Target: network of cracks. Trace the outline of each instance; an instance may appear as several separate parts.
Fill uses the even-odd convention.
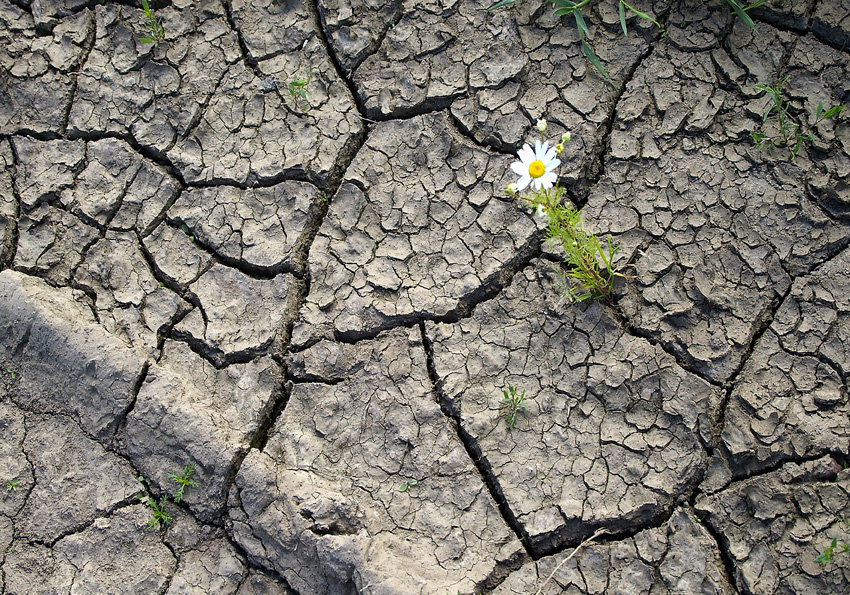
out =
[[[785,79],[794,117],[810,123],[818,106],[850,102],[850,2],[770,3],[752,11],[755,32],[719,0],[645,3],[664,29],[631,15],[623,36],[615,2],[598,2],[586,14],[593,46],[611,80],[607,82],[583,56],[577,29],[532,0],[492,12],[487,1],[180,0],[150,5],[165,34],[156,44],[141,41],[149,19],[132,1],[0,0],[0,424],[1,428],[0,579],[6,593],[694,593],[843,593],[850,584],[847,556],[816,561],[831,541],[850,542],[850,297],[850,120],[826,121],[794,160],[753,146],[767,100],[761,87]],[[550,139],[570,131],[561,180],[589,230],[619,245],[616,263],[624,273],[612,302],[569,303],[556,288],[564,254],[545,242],[545,223],[504,192],[518,148],[536,136],[536,119],[546,118]],[[511,428],[498,403],[509,384],[526,393],[526,405]],[[193,464],[195,484],[176,503],[174,474]],[[149,528],[152,509],[139,493],[164,504],[171,523]],[[290,80],[309,80],[300,103],[287,93]]]

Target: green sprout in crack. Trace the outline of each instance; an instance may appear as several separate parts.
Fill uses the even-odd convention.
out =
[[[825,565],[832,561],[836,554],[850,554],[850,544],[846,543],[839,543],[837,539],[833,538],[830,544],[816,559],[817,564]],[[846,526],[850,526],[850,519],[845,518],[841,520]]]
[[[147,34],[143,36],[139,36],[139,40],[144,43],[148,43],[156,46],[161,42],[165,40],[165,30],[159,18],[154,13],[150,7],[147,0],[142,0],[142,6],[146,21]]]
[[[187,236],[190,241],[190,242],[194,242],[195,238],[192,233],[188,226],[184,223],[185,224],[181,224],[180,228],[183,233]]]
[[[818,103],[814,121],[810,126],[803,126],[793,117],[789,110],[789,102],[784,93],[784,88],[788,80],[787,76],[771,85],[757,84],[756,88],[765,92],[770,100],[763,115],[761,131],[751,133],[752,138],[758,148],[765,149],[770,155],[776,147],[788,151],[789,160],[793,161],[796,157],[804,143],[820,140],[815,131],[817,125],[828,119],[835,118],[844,108],[843,104],[824,109],[823,101]]]
[[[6,492],[11,493],[17,491],[21,484],[20,480],[7,480],[6,485]]]
[[[817,563],[824,565],[832,561],[833,558],[836,553],[850,553],[850,544],[844,543],[840,545],[838,544],[837,539],[833,538],[831,543],[816,559]]]
[[[520,411],[525,410],[527,405],[525,403],[526,395],[525,391],[518,395],[518,389],[509,383],[508,388],[502,390],[503,399],[498,403],[508,424],[508,429],[512,430],[516,423]]]
[[[164,496],[158,501],[152,496],[145,494],[139,494],[138,497],[141,502],[149,507],[152,515],[146,524],[150,528],[160,529],[162,525],[167,526],[171,524],[172,520],[171,514],[165,510],[165,506],[168,500],[168,496]]]
[[[415,479],[411,479],[401,483],[399,490],[401,492],[409,492],[411,488],[412,488],[418,485],[418,481]]]
[[[13,368],[9,367],[7,367],[6,370],[7,373],[11,376],[12,380],[15,380],[17,376],[15,371]]]
[[[168,501],[168,495],[164,496],[158,500],[153,497],[148,491],[147,485],[150,483],[145,477],[141,476],[137,479],[142,486],[143,492],[137,495],[138,500],[150,509],[151,515],[147,523],[148,528],[160,529],[163,525],[167,526],[171,524],[172,520],[172,516],[166,509],[166,505]]]
[[[303,100],[306,104],[308,94],[307,90],[307,86],[311,83],[313,74],[312,65],[309,65],[308,78],[304,79],[295,78],[287,85],[287,91],[289,98],[293,105],[294,109],[299,109],[299,102]]]
[[[184,492],[187,487],[198,487],[200,484],[192,478],[195,472],[195,464],[190,464],[185,466],[181,475],[174,472],[169,473],[168,477],[177,483],[179,486],[173,497],[174,502],[179,503],[181,502],[184,495]]]

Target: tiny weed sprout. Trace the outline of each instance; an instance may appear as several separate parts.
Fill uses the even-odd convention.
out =
[[[817,564],[825,565],[832,561],[836,554],[850,554],[850,544],[844,543],[839,544],[837,539],[833,538],[830,544],[816,559]],[[845,518],[841,520],[845,525],[850,526],[850,519]]]
[[[412,488],[419,484],[416,479],[410,479],[410,480],[402,482],[399,488],[399,492],[408,492]]]
[[[191,242],[194,242],[195,239],[190,230],[186,224],[181,224],[180,228],[183,233],[188,237]]]
[[[312,82],[312,66],[310,64],[307,79],[301,79],[295,78],[287,85],[287,91],[291,102],[292,102],[294,109],[299,109],[299,102],[302,101],[306,102],[308,93],[306,87]]]
[[[11,493],[17,491],[20,486],[21,482],[18,480],[7,480],[6,485],[6,492]]]
[[[171,514],[165,510],[165,506],[168,500],[168,496],[163,496],[159,501],[147,494],[139,494],[138,497],[140,501],[151,509],[151,517],[146,524],[150,528],[160,529],[162,525],[167,526],[171,524],[172,520]]]
[[[178,474],[174,472],[169,473],[168,477],[177,483],[179,487],[173,496],[174,503],[181,503],[186,487],[198,487],[200,484],[192,478],[195,472],[195,468],[194,464],[189,464],[184,467],[182,474]]]
[[[142,0],[142,6],[146,20],[147,33],[143,36],[139,36],[139,40],[144,43],[148,43],[154,46],[165,40],[165,30],[158,17],[153,12],[149,5],[147,0]]]
[[[837,539],[834,538],[831,543],[816,559],[817,563],[824,565],[832,561],[833,558],[836,553],[850,553],[850,544],[845,543],[840,545],[838,544]]]
[[[520,161],[513,163],[510,169],[521,177],[516,184],[510,184],[507,189],[508,194],[536,208],[537,215],[547,221],[547,240],[562,247],[572,282],[556,267],[555,271],[559,277],[559,291],[573,302],[599,298],[611,303],[615,276],[624,276],[615,270],[612,260],[618,249],[608,238],[604,244],[593,234],[584,230],[581,219],[581,213],[564,200],[565,190],[559,186],[557,172],[562,162],[555,157],[563,151],[563,145],[571,140],[571,135],[567,132],[553,149],[548,149],[548,141],[537,141],[534,150],[527,143],[519,152]],[[518,194],[528,187],[532,189],[525,194]]]
[[[166,504],[168,500],[168,496],[164,496],[158,501],[149,493],[147,486],[150,480],[140,475],[137,479],[141,485],[144,491],[136,496],[140,502],[148,507],[151,511],[151,517],[146,524],[150,528],[160,529],[162,525],[167,526],[171,524],[172,520],[171,514],[165,509]]]
[[[509,383],[507,389],[502,390],[503,397],[499,404],[501,410],[502,410],[508,424],[508,429],[512,430],[516,423],[520,411],[525,410],[527,405],[525,403],[526,395],[525,391],[518,395],[518,389]]]
[[[14,381],[16,378],[16,372],[11,367],[7,367],[6,370],[7,372],[11,377]]]
[[[784,89],[789,77],[785,77],[772,85],[757,84],[756,88],[765,92],[769,100],[762,118],[762,130],[750,134],[757,148],[766,150],[770,155],[777,147],[788,151],[788,160],[794,160],[805,142],[816,141],[820,140],[815,130],[820,123],[828,119],[835,118],[844,109],[844,105],[837,105],[824,110],[823,102],[819,102],[812,125],[804,127],[789,113],[789,101],[785,96]]]

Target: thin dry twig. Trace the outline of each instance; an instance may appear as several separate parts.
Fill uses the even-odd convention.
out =
[[[537,591],[534,595],[541,595],[545,587],[554,576],[563,564],[571,559],[585,546],[599,537],[608,533],[608,531],[604,529],[598,529],[594,534],[579,544],[572,552],[569,556],[559,563],[546,580]]]

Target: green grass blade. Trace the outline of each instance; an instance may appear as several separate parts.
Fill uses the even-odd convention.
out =
[[[823,119],[828,119],[834,117],[844,109],[844,105],[838,105],[832,107],[823,114]]]
[[[755,24],[746,12],[744,8],[735,0],[726,0],[738,17],[739,18],[752,29],[756,30]]]
[[[611,82],[611,80],[603,66],[601,62],[592,49],[587,43],[584,39],[581,40],[582,48],[584,53],[587,58],[596,69],[602,74],[606,81]]]
[[[580,33],[581,39],[584,40],[584,38],[588,32],[588,29],[580,10],[574,10],[573,13],[578,28]]]
[[[619,4],[619,17],[621,25],[624,35],[628,35],[626,20],[625,15],[625,6],[622,0]]]
[[[500,0],[496,2],[487,9],[488,11],[495,10],[507,6],[516,2],[516,0]]]

